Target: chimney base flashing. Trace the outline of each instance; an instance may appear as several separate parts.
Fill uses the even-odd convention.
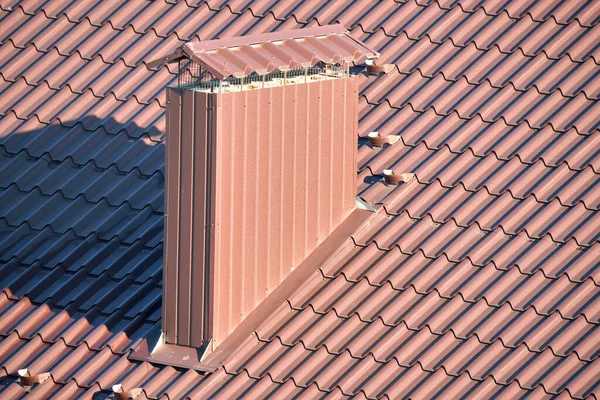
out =
[[[205,342],[201,348],[197,348],[165,343],[160,330],[141,340],[130,356],[131,359],[159,364],[193,369],[204,372],[213,372],[223,365],[225,361],[233,355],[250,339],[260,325],[266,321],[306,280],[332,256],[336,253],[353,234],[361,229],[377,212],[361,199],[357,198],[355,208],[341,224],[312,252],[305,259],[274,291],[253,310],[223,342],[218,344],[211,352],[212,342]]]
[[[135,346],[133,351],[129,357],[131,360],[145,361],[162,365],[192,369],[201,372],[214,372],[219,366],[208,365],[202,361],[206,355],[210,346],[210,341],[205,342],[200,348],[165,343],[161,330],[157,329],[144,338]],[[160,329],[160,323],[156,326]]]

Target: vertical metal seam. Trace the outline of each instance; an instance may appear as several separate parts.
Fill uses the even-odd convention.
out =
[[[248,92],[246,91],[239,95],[243,96],[242,101],[243,112],[242,131],[236,130],[242,137],[242,164],[241,168],[242,182],[240,182],[242,191],[241,202],[241,216],[242,226],[240,227],[242,235],[241,252],[241,261],[246,260],[246,240],[247,224],[245,223],[246,219],[248,203],[246,197],[248,181],[247,177],[248,141],[248,131],[247,108]],[[243,319],[245,314],[245,310],[248,294],[247,285],[246,270],[245,265],[241,265],[241,282],[240,311],[240,318]]]
[[[293,139],[293,150],[292,155],[293,159],[292,164],[292,223],[291,232],[292,236],[291,241],[291,251],[292,267],[294,267],[295,255],[297,250],[296,241],[296,211],[297,207],[296,198],[297,163],[296,150],[297,142],[296,135],[298,123],[298,89],[297,85],[294,85],[293,116],[294,130],[293,128],[294,135],[292,135]]]
[[[252,280],[254,288],[255,298],[260,298],[263,294],[261,293],[260,297],[258,295],[259,286],[257,277],[259,276],[259,259],[258,255],[261,250],[259,244],[260,244],[259,237],[259,200],[260,199],[258,186],[255,191],[255,199],[254,203],[256,207],[256,211],[254,214],[254,225],[255,231],[253,236],[254,238],[254,279]],[[258,138],[256,141],[255,168],[254,184],[256,185],[260,180],[260,174],[259,170],[260,166],[260,145],[261,141],[260,139],[261,135],[260,128],[261,127],[260,120],[261,113],[259,107],[256,108],[260,111],[256,113],[256,134]],[[261,89],[257,93],[256,105],[261,105]]]
[[[338,136],[334,135],[335,123],[335,115],[337,108],[335,100],[335,96],[336,86],[337,80],[331,81],[332,88],[330,101],[332,113],[330,123],[330,137],[331,139],[329,161],[329,194],[329,220],[328,235],[333,229],[333,223],[334,207],[333,209],[334,199],[333,178],[335,173],[334,168],[333,162],[334,156],[334,148],[336,145],[336,140],[335,140]]]
[[[279,251],[279,272],[277,281],[277,285],[281,282],[283,274],[284,262],[283,253],[284,255],[284,195],[283,191],[284,185],[285,159],[285,106],[286,108],[285,99],[285,92],[282,96],[282,102],[280,126],[280,135],[281,139],[280,144],[281,159],[280,172],[280,182],[279,187],[281,191],[279,198],[280,202],[279,236],[280,234],[279,243],[280,248]],[[286,86],[283,86],[282,91],[285,91]]]
[[[267,292],[271,292],[272,283],[271,281],[274,267],[271,261],[271,230],[272,229],[267,229],[267,269]],[[272,121],[273,119],[272,112],[269,112],[268,133],[268,149],[267,153],[268,157],[268,170],[272,172],[272,131],[273,127]],[[267,214],[267,226],[270,228],[272,219],[271,216],[271,204],[272,200],[271,191],[271,176],[267,180],[267,185],[268,201],[267,208],[269,211]],[[273,89],[269,89],[269,94],[268,103],[271,110]]]
[[[318,109],[318,122],[319,120],[318,127],[317,139],[316,143],[318,143],[317,148],[317,165],[316,169],[317,173],[317,202],[316,211],[317,215],[316,234],[317,239],[316,243],[317,244],[313,243],[313,247],[319,244],[321,239],[320,235],[321,229],[321,220],[322,216],[321,209],[322,194],[321,189],[321,181],[322,177],[320,176],[321,168],[321,159],[322,155],[321,148],[322,147],[320,143],[322,139],[322,120],[323,110],[322,93],[323,85],[320,80],[318,83],[318,95],[317,97],[319,106]]]
[[[212,237],[210,228],[213,221],[211,217],[213,208],[212,199],[213,192],[212,183],[212,177],[214,172],[211,167],[213,158],[213,145],[212,136],[214,132],[212,128],[212,124],[214,116],[212,107],[213,99],[213,95],[207,95],[207,109],[205,145],[206,156],[205,157],[205,173],[206,177],[205,182],[204,204],[206,205],[205,218],[204,217],[205,225],[203,228],[205,232],[204,238],[205,244],[203,276],[203,287],[204,291],[203,302],[203,311],[204,319],[202,322],[202,339],[205,341],[210,339],[209,327],[207,321],[211,311],[209,307],[210,296],[214,293],[210,280],[210,275],[211,259],[212,255],[210,245]]]
[[[192,283],[194,279],[194,242],[195,232],[194,225],[195,209],[194,205],[195,189],[195,168],[191,167],[191,172],[189,193],[192,199],[190,203],[191,208],[190,219],[191,217],[190,230],[190,253],[189,257],[190,263],[189,267],[190,271],[189,276],[190,278],[187,284],[188,288],[188,295],[187,299],[188,305],[188,319],[189,323],[188,328],[188,342],[191,346],[192,340],[193,327],[192,322]],[[197,133],[196,120],[196,96],[195,93],[192,97],[192,125],[191,150],[192,150],[189,167],[191,166],[195,166],[196,158],[196,137]]]

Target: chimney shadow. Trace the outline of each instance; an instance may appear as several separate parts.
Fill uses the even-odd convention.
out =
[[[94,352],[108,347],[114,354],[125,354],[130,346],[160,325],[162,301],[162,282],[164,162],[164,136],[154,125],[149,131],[133,123],[87,116],[79,120],[63,123],[41,124],[34,115],[28,121],[18,121],[14,113],[9,112],[2,119],[10,128],[0,134],[0,285],[4,306],[0,313],[0,334],[4,336],[17,335],[22,339],[33,339],[36,335],[49,345],[63,341],[68,346],[87,346]],[[20,340],[13,350],[0,356],[0,366],[19,352],[26,342]],[[42,349],[23,361],[30,365],[45,355]],[[111,134],[103,126],[120,126],[127,128]],[[14,366],[22,369],[28,365]]]

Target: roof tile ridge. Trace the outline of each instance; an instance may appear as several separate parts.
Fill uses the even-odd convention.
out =
[[[470,189],[465,186],[464,182],[460,181],[453,185],[444,184],[439,177],[436,177],[430,181],[422,180],[415,174],[415,180],[421,185],[432,185],[437,182],[442,188],[451,190],[461,186],[464,191],[468,193],[475,194],[485,189],[487,195],[494,197],[500,197],[506,193],[508,193],[514,200],[526,200],[530,197],[533,197],[536,202],[542,204],[549,204],[552,200],[557,200],[561,206],[571,208],[581,203],[584,207],[586,209],[590,211],[598,211],[600,208],[593,208],[587,205],[583,199],[578,200],[571,205],[566,203],[557,195],[546,201],[540,200],[538,199],[536,194],[532,192],[524,196],[519,197],[514,194],[510,188],[504,189],[497,193],[493,193],[486,185],[482,185],[478,188],[474,189]],[[383,175],[373,171],[371,167],[368,165],[357,171],[360,173],[368,170],[370,175],[374,177],[381,177],[383,180]],[[596,175],[596,173],[591,166],[586,166],[578,173],[589,167]],[[390,215],[397,215],[396,213],[389,212]],[[377,202],[374,204],[383,204],[385,203]],[[362,197],[358,196],[363,200],[368,201]]]
[[[60,342],[66,347],[70,349],[77,349],[85,345],[88,351],[95,353],[99,353],[107,347],[111,353],[115,355],[120,356],[127,354],[130,350],[128,349],[122,352],[118,352],[114,350],[110,344],[105,344],[99,348],[95,349],[91,347],[87,340],[83,340],[78,344],[71,344],[67,343],[64,337],[60,336],[53,340],[45,339],[39,331],[29,337],[23,336],[15,327],[11,331],[7,331],[9,335],[15,333],[19,339],[28,342],[38,336],[42,342],[49,345],[54,345]],[[120,312],[120,310],[115,310]]]
[[[400,134],[400,140],[405,147],[415,148],[422,144],[424,145],[426,149],[436,152],[440,151],[446,148],[449,153],[457,155],[462,155],[470,150],[472,156],[480,160],[482,160],[493,155],[498,161],[509,162],[516,158],[521,164],[532,166],[539,162],[541,162],[546,168],[557,169],[564,165],[571,171],[580,172],[589,167],[595,175],[600,175],[600,171],[596,171],[593,165],[589,163],[579,168],[572,167],[566,159],[559,162],[555,165],[549,164],[541,155],[532,161],[524,161],[518,151],[511,156],[506,158],[500,157],[494,148],[485,154],[477,154],[472,146],[467,146],[462,150],[453,150],[450,145],[446,142],[437,147],[429,145],[425,139],[421,139],[413,144],[408,144]],[[595,130],[588,135],[577,134],[586,138],[590,137],[598,132],[598,130]],[[359,173],[365,170],[368,167],[363,167],[358,170]],[[373,175],[377,175],[371,169],[369,169]],[[564,136],[567,131],[561,132]]]
[[[462,12],[470,14],[477,12],[477,10],[482,9],[485,15],[493,17],[498,16],[503,13],[506,13],[507,17],[513,21],[518,22],[527,16],[534,22],[539,23],[543,23],[552,19],[556,25],[563,26],[567,26],[575,21],[583,28],[590,28],[596,25],[598,21],[591,25],[585,25],[576,17],[567,22],[559,22],[553,13],[543,19],[536,19],[530,10],[527,11],[519,16],[512,16],[508,9],[503,8],[498,12],[496,13],[486,10],[486,4],[478,4],[472,11],[466,10],[463,8],[460,0],[452,6],[446,8],[440,5],[438,0],[433,0],[433,3],[437,3],[441,9],[447,10],[451,10],[457,7],[460,7]]]
[[[47,54],[51,51],[55,51],[60,57],[67,58],[77,55],[81,59],[87,61],[92,61],[97,58],[103,63],[107,65],[113,65],[120,61],[121,61],[126,68],[133,69],[137,68],[143,65],[150,71],[155,72],[163,68],[167,68],[166,64],[161,66],[149,67],[147,62],[143,60],[136,65],[129,65],[123,57],[116,58],[115,61],[106,61],[100,53],[96,54],[91,57],[84,57],[78,49],[69,54],[63,54],[56,46],[52,46],[47,50],[40,50],[34,42],[30,42],[23,46],[16,45],[10,37],[0,43],[5,44],[10,43],[12,47],[18,50],[24,50],[31,46],[37,53],[43,54]]]
[[[164,176],[160,169],[156,170],[150,174],[144,173],[137,165],[129,170],[121,169],[118,164],[114,162],[105,167],[98,165],[95,159],[91,158],[85,163],[76,162],[71,154],[61,159],[53,158],[51,154],[47,151],[38,156],[39,155],[32,155],[26,147],[22,148],[17,153],[8,150],[3,143],[0,143],[0,147],[9,155],[14,156],[21,156],[22,153],[24,157],[27,157],[36,160],[36,162],[42,160],[49,162],[54,162],[61,163],[70,162],[73,166],[84,167],[88,165],[92,165],[96,169],[103,171],[108,171],[112,168],[115,168],[119,173],[130,174],[134,173],[138,174],[142,177],[148,179],[153,177],[156,175]],[[104,133],[106,134],[112,135],[106,132]]]
[[[547,317],[556,312],[562,319],[572,321],[582,315],[588,324],[593,325],[600,325],[600,321],[598,322],[591,321],[584,312],[581,312],[572,317],[565,317],[560,310],[556,309],[547,313],[543,313],[537,310],[536,306],[531,304],[521,309],[515,308],[515,307],[510,300],[503,300],[496,305],[491,303],[490,302],[485,295],[480,295],[477,299],[471,300],[467,299],[463,293],[458,289],[453,295],[447,296],[442,294],[436,286],[427,291],[419,291],[413,283],[408,284],[405,288],[395,288],[391,282],[387,280],[381,285],[372,285],[368,280],[363,277],[356,282],[359,282],[365,280],[368,285],[377,289],[379,289],[388,284],[392,290],[401,293],[410,289],[420,296],[427,296],[435,292],[436,295],[442,299],[451,300],[459,296],[463,302],[470,304],[475,304],[482,301],[489,307],[497,310],[507,304],[513,311],[521,313],[532,309],[537,315]],[[356,314],[360,317],[359,313],[354,311],[349,314],[349,316]],[[361,321],[366,322],[371,322],[368,320],[364,320],[361,316]],[[355,282],[346,281],[349,283],[356,284]],[[336,315],[340,315],[336,310]],[[332,305],[331,309],[335,309]]]
[[[588,136],[600,128],[595,128],[586,134],[579,132],[580,128],[574,123],[561,130],[554,127],[553,123],[550,121],[546,121],[538,127],[532,125],[526,117],[522,117],[521,120],[515,123],[509,123],[503,115],[497,116],[491,119],[487,119],[478,111],[469,116],[462,116],[458,110],[454,108],[447,112],[442,112],[437,110],[434,104],[427,105],[422,110],[415,107],[410,100],[405,100],[403,105],[394,106],[388,98],[381,99],[377,102],[369,100],[366,94],[359,94],[359,98],[361,97],[365,99],[366,103],[373,106],[379,106],[386,101],[391,109],[401,110],[408,106],[409,106],[413,112],[421,114],[431,110],[438,116],[446,117],[455,112],[459,119],[466,121],[470,121],[477,116],[479,116],[483,122],[492,123],[502,120],[507,126],[516,127],[522,124],[526,123],[529,128],[533,130],[540,130],[548,126],[557,133],[564,133],[570,129],[574,129],[579,135]]]
[[[528,239],[537,240],[543,240],[545,236],[549,236],[552,241],[556,243],[564,244],[573,239],[579,247],[586,248],[591,248],[594,243],[600,243],[600,237],[588,244],[580,244],[577,237],[571,234],[564,240],[559,240],[555,239],[551,232],[548,231],[540,236],[534,236],[528,232],[527,228],[522,228],[514,232],[509,232],[500,222],[494,228],[484,228],[478,220],[475,220],[469,224],[460,224],[453,215],[444,220],[437,220],[430,212],[426,212],[422,217],[413,217],[407,209],[404,209],[398,214],[393,215],[398,216],[405,212],[409,218],[414,221],[421,221],[427,217],[430,217],[431,222],[442,225],[452,222],[458,227],[468,229],[475,226],[483,232],[492,233],[498,229],[500,229],[504,235],[514,237],[522,233],[526,235]],[[547,205],[556,200],[554,199],[547,203]],[[570,208],[578,207],[576,205]]]
[[[84,15],[78,19],[70,16],[67,10],[60,11],[56,16],[50,16],[45,9],[43,4],[33,13],[27,11],[19,4],[10,10],[4,10],[6,11],[13,12],[17,9],[21,9],[21,12],[25,15],[32,17],[43,14],[46,19],[56,21],[63,17],[70,23],[77,25],[85,21],[91,26],[97,28],[101,28],[108,25],[112,29],[115,31],[121,32],[130,27],[137,34],[143,35],[152,30],[156,36],[163,39],[168,38],[171,34],[175,34],[180,41],[186,41],[186,39],[180,38],[175,29],[170,35],[160,35],[152,26],[145,31],[139,30],[131,23],[127,23],[121,28],[116,27],[110,19],[110,17],[100,24],[96,24],[86,15]]]
[[[37,263],[40,265],[41,269],[48,271],[53,271],[57,268],[63,269],[66,273],[75,275],[82,270],[88,277],[99,277],[105,273],[107,273],[111,281],[120,282],[128,278],[132,280],[132,282],[141,285],[143,285],[151,281],[158,287],[162,286],[159,279],[155,278],[154,276],[150,276],[144,280],[138,280],[130,273],[128,273],[119,278],[115,274],[105,270],[101,273],[95,274],[90,271],[87,266],[83,265],[75,269],[70,269],[61,262],[57,263],[53,266],[45,266],[39,258],[34,259],[31,263],[24,263],[16,253],[5,261],[9,263],[13,260],[21,266],[26,267],[30,267]]]
[[[15,80],[6,80],[0,71],[0,75],[5,82],[16,83],[20,80],[23,80],[28,87],[35,88],[39,87],[45,84],[53,93],[58,93],[64,90],[69,90],[72,94],[83,95],[87,92],[90,92],[94,98],[101,99],[105,99],[111,95],[114,99],[120,103],[125,103],[131,99],[134,99],[139,105],[144,106],[150,105],[151,103],[156,102],[159,106],[161,108],[166,110],[166,105],[162,105],[158,97],[157,97],[147,102],[141,102],[136,94],[131,95],[123,99],[119,98],[113,90],[108,91],[105,95],[99,95],[94,92],[93,88],[89,87],[81,91],[74,90],[68,82],[57,88],[51,86],[47,79],[43,79],[37,84],[30,84],[23,75]],[[9,109],[6,111],[13,111],[15,110]]]
[[[404,318],[400,319],[393,327],[384,324],[380,318],[377,318],[370,323],[379,323],[386,327],[396,328],[402,325],[414,334],[420,333],[423,329],[427,329],[431,335],[435,336],[437,340],[447,335],[451,335],[456,341],[466,341],[473,338],[483,345],[491,345],[498,343],[507,350],[514,350],[523,345],[530,353],[540,354],[545,351],[550,350],[553,356],[562,359],[569,357],[571,354],[575,354],[579,361],[587,364],[592,362],[600,356],[599,354],[589,359],[582,358],[576,350],[567,351],[564,355],[558,354],[550,345],[546,344],[540,349],[533,349],[524,339],[513,345],[507,345],[501,336],[497,336],[492,340],[488,341],[482,340],[477,332],[470,333],[464,337],[460,337],[452,327],[440,333],[434,331],[428,323],[425,323],[419,328],[410,327]],[[277,339],[281,346],[289,349],[301,344],[305,351],[316,352],[323,348],[330,355],[338,356],[347,351],[352,359],[360,360],[364,360],[368,355],[372,356],[376,363],[383,364],[389,362],[392,358],[396,358],[394,353],[387,359],[378,359],[371,349],[361,355],[354,354],[350,348],[344,347],[341,351],[337,351],[330,350],[326,343],[322,343],[313,348],[308,346],[303,339],[299,339],[293,343],[285,343],[277,333],[269,339],[261,339],[257,331],[254,331],[259,342],[269,344]],[[344,321],[351,319],[352,317],[345,319],[336,315],[335,317]]]
[[[366,103],[371,106],[380,106],[386,103],[389,108],[396,110],[402,110],[407,107],[410,107],[411,111],[418,114],[422,114],[430,110],[437,116],[447,117],[454,113],[461,120],[466,121],[470,121],[477,117],[479,117],[483,122],[492,123],[499,121],[503,122],[507,126],[514,127],[518,127],[521,125],[527,125],[530,130],[540,130],[548,126],[556,133],[564,133],[573,128],[577,134],[584,136],[588,136],[600,130],[600,126],[592,129],[590,132],[585,133],[579,132],[579,128],[575,125],[571,125],[563,130],[556,129],[549,121],[538,127],[534,127],[525,117],[517,123],[509,123],[504,116],[499,116],[492,120],[486,120],[478,111],[469,117],[462,116],[455,108],[446,113],[438,112],[435,107],[430,105],[421,110],[418,109],[409,101],[400,107],[392,105],[388,98],[383,98],[379,103],[370,102],[364,94],[359,94],[359,99],[363,98]]]
[[[6,293],[5,289],[1,289],[0,294],[4,294],[8,302],[9,301],[15,303],[26,300],[32,304],[37,306],[49,304],[56,309],[63,311],[72,306],[75,309],[80,312],[90,313],[92,310],[96,310],[98,314],[107,317],[109,317],[118,312],[121,314],[121,319],[131,322],[133,321],[141,315],[145,317],[148,322],[155,323],[161,319],[155,320],[149,320],[144,312],[137,313],[132,316],[127,316],[119,307],[109,313],[102,311],[100,307],[96,304],[91,305],[88,309],[84,309],[78,308],[76,304],[72,301],[62,306],[55,304],[52,298],[47,299],[43,302],[37,302],[32,300],[28,294],[18,297],[11,297]],[[30,340],[36,336],[39,336],[43,340],[42,336],[36,333],[29,339],[24,338],[23,340]],[[97,350],[90,347],[91,350],[96,351],[101,351],[104,346]],[[74,346],[72,345],[69,347],[77,347],[78,345]],[[16,332],[16,329],[12,330]]]
[[[135,206],[128,198],[119,203],[112,203],[107,196],[103,195],[96,201],[88,199],[85,193],[80,193],[74,197],[67,195],[63,189],[57,189],[51,193],[45,193],[39,185],[35,185],[29,190],[25,190],[20,188],[17,182],[12,181],[7,187],[2,187],[0,184],[0,188],[4,189],[8,189],[12,186],[14,186],[18,192],[28,194],[33,192],[37,189],[43,196],[52,197],[59,195],[66,200],[76,200],[81,196],[86,203],[96,205],[104,201],[110,206],[117,208],[127,205],[133,210],[138,211],[143,211],[146,207],[150,207],[153,213],[163,214],[163,212],[155,208],[150,202],[141,207]],[[92,160],[85,164],[89,164]]]
[[[2,294],[6,297],[8,301],[17,302],[26,299],[33,305],[38,306],[51,304],[50,305],[58,310],[64,310],[72,305],[77,311],[87,313],[92,310],[96,309],[99,314],[105,317],[109,317],[118,311],[122,313],[122,309],[118,308],[109,313],[102,311],[97,304],[92,305],[89,309],[82,309],[76,306],[73,301],[70,302],[63,306],[61,306],[54,304],[54,299],[48,298],[41,302],[35,301],[27,294],[25,294],[19,297],[14,296],[12,297],[6,292],[6,288],[0,289],[0,294]],[[140,312],[132,316],[123,315],[122,319],[129,321],[135,320],[139,315],[143,315],[146,320],[152,323],[158,322],[160,320],[149,320],[145,312]],[[39,336],[42,341],[42,337],[36,333],[29,339],[22,339],[25,340],[32,340],[35,336]],[[106,346],[102,346],[99,350],[89,349],[92,351],[96,351],[100,352]],[[16,331],[14,328],[11,332]],[[56,341],[52,342],[56,344]]]
[[[90,204],[97,205],[104,202],[109,206],[116,209],[127,205],[133,210],[138,211],[142,211],[148,207],[151,209],[153,214],[159,214],[161,215],[165,213],[155,210],[151,204],[148,204],[141,208],[134,207],[129,200],[125,200],[118,205],[114,205],[109,202],[107,196],[102,196],[97,202],[91,201],[87,199],[84,193],[80,193],[74,198],[66,197],[63,190],[59,189],[54,192],[50,195],[43,193],[41,189],[38,185],[33,186],[31,190],[27,191],[22,190],[18,188],[17,182],[13,182],[7,187],[14,186],[20,193],[26,193],[30,194],[37,190],[43,196],[50,198],[59,195],[65,200],[77,200],[80,196],[86,203]]]
[[[500,85],[496,85],[487,77],[477,82],[471,82],[468,76],[463,72],[455,78],[447,78],[445,73],[441,69],[434,73],[426,75],[419,66],[415,67],[412,71],[408,72],[402,71],[399,66],[395,64],[396,69],[400,75],[408,76],[416,72],[420,74],[423,79],[433,79],[438,76],[441,76],[443,80],[447,82],[456,83],[462,79],[470,86],[477,87],[485,83],[486,83],[492,88],[501,90],[511,86],[514,91],[521,93],[525,93],[534,89],[538,94],[546,96],[552,95],[553,93],[558,92],[562,97],[572,99],[581,94],[588,100],[593,101],[600,100],[600,95],[596,97],[589,97],[585,90],[581,89],[578,90],[571,95],[565,94],[562,89],[558,86],[549,91],[542,91],[535,82],[524,89],[517,88],[514,82],[510,80],[505,83]]]
[[[2,45],[9,41],[12,42],[13,47],[19,49],[24,49],[30,46],[34,46],[35,50],[41,53],[47,53],[50,49],[55,49],[60,56],[68,57],[75,53],[79,53],[81,58],[85,60],[91,60],[95,58],[100,58],[102,62],[108,65],[114,64],[114,62],[110,62],[105,60],[101,53],[97,53],[91,57],[86,58],[80,53],[79,49],[74,50],[70,53],[64,53],[55,45],[49,46],[47,50],[41,50],[38,46],[33,40],[27,43],[23,46],[16,45],[11,38],[8,38],[3,41],[0,41],[0,45]],[[123,60],[126,66],[134,68],[141,64],[145,64],[147,66],[148,63],[144,61],[140,61],[139,65],[129,65],[123,57],[117,57],[115,61],[119,60]],[[172,34],[168,35],[163,38],[157,35],[153,28],[143,34],[141,34],[134,32],[134,34],[138,35],[143,36],[152,31],[158,38],[163,39],[168,39]],[[184,40],[177,38],[182,44],[189,40]],[[127,28],[117,32],[124,32],[129,26],[125,27]],[[190,40],[198,36],[195,35],[189,39]],[[150,68],[148,70],[156,70]]]
[[[422,182],[415,173],[415,178],[418,183],[423,186],[437,185],[444,189],[452,190],[458,188],[463,191],[472,195],[485,191],[486,195],[495,198],[499,198],[506,194],[508,194],[512,199],[520,201],[525,201],[532,197],[538,204],[550,204],[554,201],[557,201],[560,205],[562,207],[570,209],[575,207],[579,204],[582,204],[585,209],[591,211],[599,211],[600,208],[592,208],[586,205],[584,200],[579,200],[571,204],[567,204],[562,201],[559,196],[555,196],[545,201],[537,198],[536,194],[532,192],[521,197],[514,195],[509,187],[498,194],[492,193],[486,185],[482,185],[478,188],[474,189],[468,189],[462,181],[458,182],[453,186],[444,185],[438,177],[428,182],[424,180]],[[394,203],[383,204],[385,203],[377,203],[383,205],[388,215],[398,215],[402,212],[393,212],[388,210],[388,207]],[[381,176],[381,174],[372,174],[372,176]],[[589,167],[585,166],[584,169]],[[369,171],[373,171],[370,168]]]
[[[94,158],[92,158],[85,163],[79,163],[75,161],[72,155],[69,155],[62,159],[53,158],[51,154],[46,151],[39,156],[31,154],[27,148],[23,148],[16,153],[8,150],[3,143],[0,143],[0,147],[9,155],[18,156],[22,154],[37,161],[42,160],[46,160],[46,156],[48,157],[50,162],[56,162],[60,163],[67,162],[71,162],[74,166],[83,167],[89,164],[93,165],[93,167],[99,170],[107,171],[113,166],[118,172],[127,174],[136,173],[145,178],[151,178],[157,175],[164,176],[161,170],[156,170],[151,174],[144,173],[137,165],[129,170],[121,169],[118,164],[113,162],[106,167],[99,166]]]
[[[565,276],[569,282],[576,284],[582,284],[589,280],[596,286],[600,287],[600,282],[596,282],[592,275],[580,280],[576,280],[571,277],[566,270],[554,276],[548,274],[542,267],[530,272],[525,272],[518,263],[511,264],[508,268],[502,268],[498,266],[496,262],[492,259],[484,263],[476,263],[469,255],[459,260],[452,260],[444,251],[436,256],[428,255],[421,247],[412,253],[403,250],[397,245],[392,246],[389,250],[380,248],[375,241],[365,245],[356,243],[355,239],[352,236],[351,239],[356,247],[365,248],[373,246],[379,251],[388,253],[397,249],[402,254],[406,256],[412,256],[420,253],[425,259],[432,260],[436,260],[442,256],[448,262],[454,264],[458,264],[462,262],[467,261],[475,268],[483,269],[490,265],[495,269],[502,272],[507,272],[514,268],[521,274],[527,276],[531,276],[539,271],[543,274],[544,278],[551,280],[557,280]],[[321,273],[325,278],[334,279],[343,272],[328,275],[320,268]],[[349,279],[345,278],[349,282],[359,282]]]
[[[56,117],[48,121],[42,121],[42,120],[37,113],[33,113],[26,118],[21,117],[12,109],[10,109],[5,112],[0,112],[0,116],[6,116],[11,113],[15,116],[15,118],[21,121],[28,121],[33,118],[36,118],[39,124],[48,126],[55,122],[59,123],[62,126],[69,129],[79,125],[86,131],[92,133],[96,132],[96,130],[100,128],[104,129],[105,133],[109,135],[116,136],[121,132],[125,132],[128,137],[134,139],[140,139],[144,136],[147,136],[149,140],[155,143],[161,143],[165,140],[158,140],[153,139],[147,132],[142,133],[139,137],[133,136],[124,128],[120,130],[115,134],[111,133],[107,131],[105,125],[99,125],[96,129],[92,130],[85,126],[82,121],[78,120],[76,121],[71,125],[66,125],[60,118]]]
[[[481,264],[474,262],[470,256],[465,256],[464,258],[456,259],[452,259],[446,252],[442,251],[436,256],[430,256],[426,254],[422,248],[419,248],[413,252],[404,251],[397,243],[388,248],[382,246],[375,240],[371,240],[367,243],[363,244],[357,242],[353,235],[350,238],[355,246],[365,248],[373,244],[379,251],[388,252],[398,249],[402,254],[409,255],[413,255],[419,252],[421,252],[425,258],[432,260],[444,256],[447,261],[454,263],[458,263],[468,259],[472,265],[484,267],[489,264],[491,264],[500,271],[506,271],[516,267],[518,271],[525,275],[529,275],[520,271],[522,271],[518,264],[505,270],[501,268],[497,267],[496,263],[492,260],[485,264]],[[561,273],[554,278],[557,279],[564,275],[567,279],[573,283],[585,283],[585,281],[589,279],[595,286],[600,286],[591,276],[581,281],[581,282],[572,280],[567,273]],[[539,270],[543,272],[544,276],[553,279],[551,276],[547,275],[541,267]],[[578,249],[583,249],[576,244],[574,247]],[[563,245],[568,245],[570,241],[568,241],[563,244],[557,243]]]
[[[20,224],[16,225],[9,222],[5,216],[0,216],[0,221],[5,221],[7,225],[13,227],[17,228],[25,224],[29,226],[32,231],[41,232],[47,228],[52,232],[58,235],[63,235],[71,231],[72,231],[74,236],[83,239],[85,239],[93,234],[95,234],[98,240],[104,243],[108,243],[113,240],[117,240],[121,245],[129,246],[133,244],[135,241],[140,240],[139,238],[134,241],[130,243],[126,242],[116,234],[111,237],[107,239],[99,237],[96,231],[92,231],[87,236],[83,236],[77,233],[72,227],[68,229],[63,232],[57,231],[54,228],[51,224],[47,224],[40,228],[34,228],[28,220],[23,220]],[[155,246],[150,246],[144,245],[143,248],[153,249],[161,245],[164,242],[160,242]]]
[[[496,47],[501,54],[511,55],[518,51],[520,51],[522,55],[529,58],[533,58],[541,54],[550,60],[558,61],[565,57],[569,58],[571,62],[581,64],[590,59],[596,64],[600,66],[600,60],[596,60],[596,56],[590,54],[579,61],[575,60],[569,52],[566,52],[560,56],[556,57],[552,57],[544,50],[537,51],[533,54],[526,54],[522,47],[518,46],[510,51],[505,51],[501,49],[497,43],[495,43],[486,48],[478,45],[474,40],[470,40],[463,44],[456,44],[452,38],[450,37],[440,41],[435,40],[427,33],[415,38],[408,35],[408,33],[404,30],[399,31],[396,35],[386,33],[384,28],[380,27],[372,31],[374,32],[365,31],[359,23],[354,26],[347,29],[354,29],[359,27],[363,33],[369,35],[374,34],[380,29],[386,37],[395,38],[403,34],[409,41],[418,41],[426,37],[432,44],[444,44],[449,41],[454,47],[460,48],[464,48],[471,44],[478,50],[483,51],[488,51],[495,47]]]
[[[571,240],[575,241],[577,247],[584,248],[591,248],[596,243],[600,243],[600,237],[587,244],[580,243],[575,236],[571,235],[564,240],[556,240],[551,232],[546,232],[538,237],[531,235],[526,228],[522,228],[515,232],[508,232],[502,224],[497,224],[494,228],[486,229],[482,227],[479,221],[475,220],[471,224],[465,225],[459,224],[457,220],[453,216],[448,218],[446,221],[436,221],[429,211],[423,217],[419,218],[411,216],[408,210],[404,209],[398,214],[393,216],[398,216],[405,212],[409,218],[414,221],[421,221],[427,217],[435,224],[444,225],[452,221],[457,227],[467,229],[472,228],[470,227],[475,226],[482,232],[492,233],[500,229],[504,235],[512,237],[518,236],[522,233],[526,235],[528,239],[537,240],[542,240],[547,236],[554,242],[558,244],[566,244]],[[395,244],[387,250],[398,245]],[[372,242],[376,242],[376,240],[372,240]]]

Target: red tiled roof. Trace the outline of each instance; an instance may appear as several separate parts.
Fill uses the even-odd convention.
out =
[[[600,398],[600,350],[600,219],[600,101],[600,1],[390,1],[275,2],[271,0],[145,1],[25,2],[2,0],[0,15],[0,335],[0,398],[22,398],[17,371],[26,367],[32,375],[50,371],[52,380],[32,388],[32,396],[69,398],[109,391],[115,383],[127,390],[140,387],[147,398],[274,396],[389,398],[521,397]],[[164,87],[176,79],[172,66],[149,69],[146,64],[193,38],[204,40],[279,31],[342,22],[354,36],[382,54],[382,62],[397,66],[390,75],[361,76],[358,196],[382,209],[369,225],[349,238],[345,245],[256,332],[226,365],[210,375],[128,359],[133,343],[160,328],[162,273],[164,154]],[[415,179],[389,187],[382,182],[383,169],[415,174]],[[401,137],[392,146],[372,147],[365,137],[372,131]]]

